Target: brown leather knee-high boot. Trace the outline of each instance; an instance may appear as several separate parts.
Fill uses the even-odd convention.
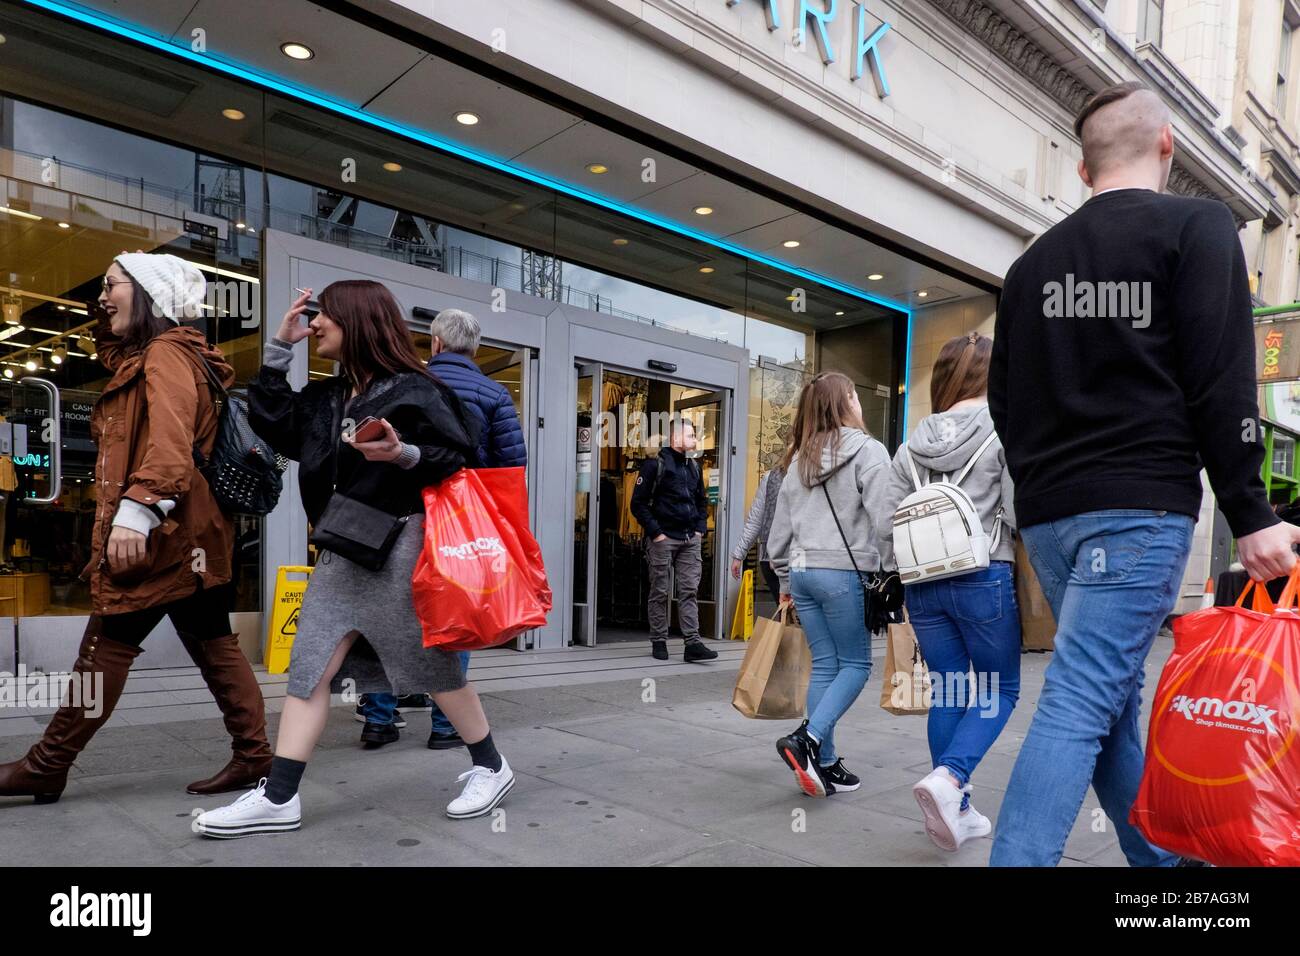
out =
[[[140,648],[103,638],[93,618],[84,636],[73,671],[73,680],[81,683],[79,689],[69,688],[68,700],[78,700],[77,705],[65,704],[56,712],[40,741],[21,760],[0,765],[0,796],[34,796],[37,803],[54,803],[65,788],[69,770],[78,755],[97,731],[110,717],[122,693],[131,664],[141,652]],[[103,682],[94,680],[101,674]],[[72,696],[75,690],[80,698]]]
[[[232,739],[233,756],[224,768],[212,777],[189,784],[186,791],[192,794],[210,795],[252,787],[269,774],[272,755],[266,732],[264,698],[250,664],[240,648],[236,634],[205,640],[181,633],[181,640],[197,666],[221,710],[226,728]]]

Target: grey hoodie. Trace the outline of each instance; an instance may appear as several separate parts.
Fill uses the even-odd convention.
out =
[[[824,450],[817,484],[810,488],[804,485],[799,472],[799,459],[796,454],[781,485],[767,545],[769,559],[781,582],[782,594],[789,593],[789,573],[792,563],[808,568],[853,570],[854,560],[862,573],[881,569],[878,532],[872,516],[884,513],[883,501],[889,484],[889,455],[883,444],[856,428],[841,427],[838,447]],[[820,483],[824,482],[839,521],[854,553],[851,561]]]
[[[954,479],[994,428],[987,403],[929,415],[920,421],[905,446],[900,448],[894,458],[887,493],[882,499],[883,510],[876,517],[882,528],[883,548],[887,567],[894,567],[892,516],[901,500],[915,489],[905,451],[911,449],[921,481],[939,481],[944,473]],[[1015,520],[1012,485],[1000,440],[996,438],[960,484],[975,505],[985,532],[991,536],[994,529],[994,517],[999,507],[1003,508],[1003,525],[998,546],[991,556],[992,560],[1013,561]]]

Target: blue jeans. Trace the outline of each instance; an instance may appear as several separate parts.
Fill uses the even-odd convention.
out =
[[[1138,721],[1145,660],[1160,626],[1174,606],[1189,553],[1194,522],[1190,516],[1150,510],[1110,510],[1085,513],[1023,529],[1021,535],[1057,622],[1054,656],[1047,669],[1036,712],[1016,762],[1000,812],[989,864],[995,866],[1056,866],[1091,783],[1131,866],[1172,866],[1177,857],[1148,843],[1128,819],[1143,773],[1144,753]]]
[[[372,693],[364,696],[361,707],[362,713],[368,723],[390,724],[394,721],[398,698],[388,693]],[[431,706],[431,719],[432,731],[439,734],[446,735],[454,733],[454,727],[434,702]],[[470,655],[468,651],[461,651],[457,655],[463,672],[467,673]]]
[[[934,688],[928,719],[928,740],[933,768],[945,767],[966,786],[975,768],[1004,728],[1018,699],[1020,682],[1020,623],[1011,562],[993,561],[989,567],[957,577],[907,586],[905,604]],[[975,677],[973,685],[968,674],[973,666]]]
[[[871,670],[870,639],[864,621],[864,592],[861,580],[855,571],[811,568],[790,573],[790,591],[811,651],[812,663],[810,684],[807,697],[808,731],[820,744],[820,764],[828,767],[837,761],[833,740],[834,725],[852,705],[863,689]]]

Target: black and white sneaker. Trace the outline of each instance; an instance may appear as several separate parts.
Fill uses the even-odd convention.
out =
[[[778,740],[776,744],[779,755],[795,774],[800,789],[806,794],[813,797],[825,797],[828,791],[819,763],[820,746],[807,732],[807,720],[805,720],[795,732]]]
[[[301,822],[300,802],[299,795],[295,794],[287,803],[280,805],[273,803],[265,796],[266,778],[262,778],[256,788],[242,795],[231,804],[202,813],[195,819],[194,826],[195,831],[205,836],[216,838],[233,838],[262,833],[281,833],[299,829]]]
[[[861,782],[859,777],[847,770],[841,757],[833,765],[820,767],[826,786],[827,794],[839,792],[851,792],[860,788]]]
[[[397,706],[402,709],[409,710],[430,710],[432,705],[431,697],[427,694],[410,694],[397,697]]]

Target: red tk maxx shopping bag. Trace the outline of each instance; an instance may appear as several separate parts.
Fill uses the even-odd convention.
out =
[[[1300,617],[1294,609],[1300,568],[1296,569],[1275,609],[1262,585],[1248,584],[1234,607],[1210,607],[1181,617],[1174,624],[1175,648],[1162,673],[1153,705],[1144,773],[1130,819],[1154,845],[1220,866],[1300,866],[1300,749],[1297,745],[1297,720],[1300,715]],[[1252,608],[1242,606],[1253,587]]]
[[[412,576],[414,606],[422,627],[424,646],[449,650],[475,650],[499,645],[530,629],[544,625],[553,601],[539,546],[529,529],[524,467],[490,469],[464,469],[438,485],[424,489],[425,541]]]

